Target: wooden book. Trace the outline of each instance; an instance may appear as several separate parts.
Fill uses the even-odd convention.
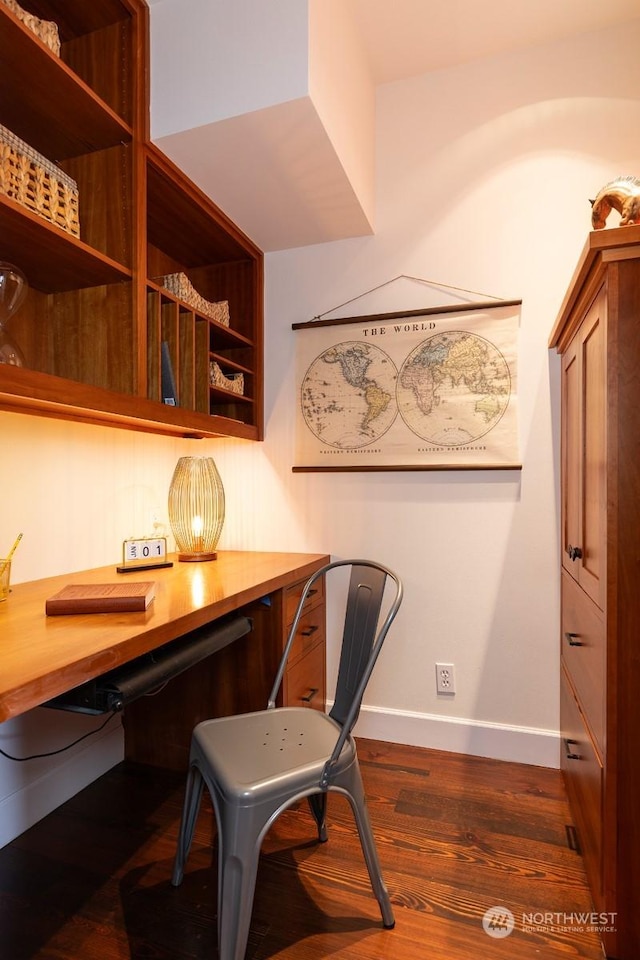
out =
[[[145,611],[154,597],[156,584],[152,581],[139,581],[139,582],[88,584],[69,584],[45,601],[45,611],[47,615],[56,615],[117,612]]]

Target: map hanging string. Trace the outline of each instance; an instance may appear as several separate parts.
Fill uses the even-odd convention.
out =
[[[357,296],[337,305],[323,313],[313,316],[312,321],[319,320],[331,313],[359,300],[370,294],[398,281],[403,279],[425,284],[432,287],[436,287],[473,295],[486,297],[500,301],[502,298],[495,295],[482,293],[468,289],[432,280],[401,274],[372,288],[365,291]]]

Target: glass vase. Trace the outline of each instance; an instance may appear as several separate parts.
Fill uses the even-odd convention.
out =
[[[27,294],[28,286],[25,276],[18,268],[11,264],[0,261],[0,363],[21,367],[25,366],[25,358],[20,349],[6,331],[6,324],[10,318],[19,309]]]

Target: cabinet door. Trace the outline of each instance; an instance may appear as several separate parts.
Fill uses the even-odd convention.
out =
[[[605,532],[606,512],[605,456],[606,450],[605,422],[606,352],[606,291],[603,287],[590,308],[563,359],[563,566],[600,608],[604,605],[606,538]]]

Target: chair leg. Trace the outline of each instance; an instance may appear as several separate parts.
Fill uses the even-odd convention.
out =
[[[172,878],[172,883],[175,887],[180,885],[183,878],[185,864],[189,854],[203,790],[204,783],[198,767],[191,766],[188,774],[180,828]]]
[[[395,920],[388,892],[382,876],[379,860],[365,800],[364,789],[357,760],[350,770],[348,795],[353,811],[364,856],[373,890],[380,907],[384,927],[389,929],[395,927]]]
[[[324,843],[328,838],[326,826],[326,817],[327,793],[321,793],[319,794],[313,794],[308,797],[308,803],[312,814],[317,825],[319,842]]]
[[[219,828],[218,927],[218,960],[244,960],[250,927],[262,834],[266,820],[260,815],[259,808],[251,811],[225,806],[218,796],[216,805]]]

